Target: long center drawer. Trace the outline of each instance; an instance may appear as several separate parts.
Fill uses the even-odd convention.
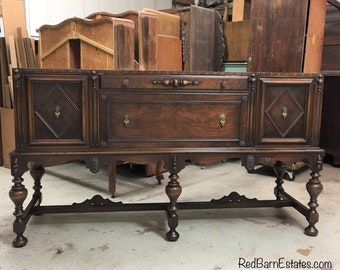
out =
[[[154,78],[139,77],[127,78],[119,78],[109,77],[107,82],[105,78],[101,78],[101,87],[99,92],[100,138],[102,147],[107,148],[124,147],[128,148],[145,147],[220,147],[244,145],[246,139],[248,103],[247,77],[242,77],[229,79],[224,77],[211,79],[197,77],[188,79]],[[129,87],[123,86],[128,81]],[[185,81],[190,83],[185,85]]]

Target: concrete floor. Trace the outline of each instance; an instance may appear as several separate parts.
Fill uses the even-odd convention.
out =
[[[126,269],[177,269],[213,270],[228,269],[279,269],[277,263],[281,262],[282,269],[289,269],[286,264],[293,262],[290,269],[305,269],[302,264],[332,262],[332,268],[325,265],[319,269],[340,269],[340,169],[325,163],[321,178],[325,189],[319,198],[319,206],[320,221],[316,224],[320,234],[315,238],[304,235],[303,230],[307,223],[304,217],[292,208],[274,209],[263,208],[255,209],[201,210],[180,211],[178,231],[180,235],[178,242],[168,242],[163,238],[168,229],[165,212],[140,212],[85,214],[60,214],[32,217],[27,227],[25,234],[29,242],[25,248],[13,248],[11,243],[15,236],[12,230],[13,214],[14,206],[7,195],[12,184],[10,170],[1,167],[0,195],[1,199],[0,212],[0,269],[35,269]],[[250,198],[273,199],[274,177],[270,168],[260,168],[255,174],[248,174],[237,160],[207,166],[204,170],[194,165],[188,165],[179,175],[183,191],[180,201],[218,199],[234,190]],[[107,172],[105,168],[96,174],[90,173],[82,163],[72,163],[48,168],[42,182],[43,204],[64,204],[83,201],[97,194],[110,198],[107,189]],[[163,202],[168,200],[163,190],[168,179],[163,181],[163,185],[157,185],[154,177],[145,178],[138,174],[133,174],[125,167],[121,167],[118,174],[116,200],[126,202]],[[285,190],[304,203],[310,200],[305,188],[310,171],[306,170],[297,174],[295,181],[284,181]],[[24,174],[24,183],[32,196],[32,180],[29,174]]]

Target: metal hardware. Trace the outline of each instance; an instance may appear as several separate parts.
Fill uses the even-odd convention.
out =
[[[281,116],[284,120],[285,119],[288,117],[288,108],[285,106],[283,106],[281,110]]]
[[[123,123],[126,128],[128,126],[130,122],[128,114],[127,113],[124,117]]]
[[[227,86],[228,85],[226,80],[223,80],[221,83],[221,87],[226,88]]]
[[[54,114],[55,118],[58,118],[56,119],[60,118],[61,114],[61,113],[60,109],[61,110],[60,106],[56,106]]]
[[[184,86],[193,85],[198,85],[198,81],[181,80],[175,79],[172,79],[168,80],[155,80],[151,83],[154,85],[160,85],[172,87]]]
[[[128,86],[130,82],[129,83],[129,79],[124,79],[123,82],[123,86]]]
[[[221,127],[225,127],[224,126],[226,122],[226,117],[224,113],[222,114],[220,114],[219,117],[219,123]]]

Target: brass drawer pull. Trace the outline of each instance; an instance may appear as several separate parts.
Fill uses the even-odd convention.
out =
[[[125,128],[126,127],[128,126],[130,122],[128,114],[127,113],[124,117],[123,123]]]
[[[181,80],[175,79],[172,79],[168,80],[155,80],[151,83],[154,85],[160,85],[172,87],[184,86],[193,85],[198,85],[198,81]]]
[[[219,115],[219,123],[221,127],[225,127],[224,126],[226,122],[226,115],[223,113]]]
[[[284,120],[285,119],[288,117],[288,108],[285,106],[283,106],[281,110],[281,116]]]
[[[55,118],[58,118],[56,119],[60,118],[61,114],[61,113],[60,109],[61,110],[60,106],[56,106],[54,114]]]

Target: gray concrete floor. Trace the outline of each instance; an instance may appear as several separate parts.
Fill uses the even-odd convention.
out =
[[[213,270],[228,269],[281,269],[288,269],[288,264],[293,262],[289,269],[305,269],[302,264],[326,263],[321,269],[340,269],[340,169],[324,163],[321,179],[325,189],[319,197],[319,206],[320,221],[316,224],[320,234],[315,238],[304,235],[303,230],[307,225],[305,218],[294,209],[289,208],[277,209],[268,208],[248,209],[202,210],[179,211],[179,223],[178,230],[180,237],[177,242],[168,242],[163,238],[168,229],[165,212],[143,212],[72,214],[60,214],[32,217],[27,227],[25,234],[29,242],[25,248],[13,248],[11,243],[15,236],[12,230],[14,206],[7,195],[12,183],[9,169],[0,168],[0,195],[1,199],[0,212],[0,269],[83,269],[177,269]],[[208,166],[204,169],[194,165],[189,165],[179,174],[183,192],[179,201],[188,201],[218,199],[234,190],[248,198],[273,199],[274,177],[271,169],[261,168],[254,174],[248,174],[238,161],[229,161]],[[66,204],[83,201],[97,194],[110,198],[107,189],[107,172],[105,168],[96,174],[90,173],[82,163],[72,163],[48,168],[42,182],[43,204]],[[164,190],[168,174],[162,185],[157,185],[154,177],[145,178],[122,167],[118,173],[116,201],[131,202],[167,202]],[[309,201],[309,196],[305,188],[306,181],[310,178],[308,169],[297,174],[295,181],[285,181],[283,188],[305,204]],[[24,174],[24,184],[29,190],[31,198],[33,181],[29,175]],[[327,262],[332,262],[332,268],[327,267]]]

